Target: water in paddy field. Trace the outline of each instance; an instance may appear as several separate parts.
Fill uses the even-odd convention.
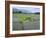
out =
[[[40,14],[13,14],[13,21],[12,19],[13,23],[12,21],[13,25],[11,26],[13,26],[13,30],[39,30],[40,28]],[[27,20],[22,23],[20,21],[20,16],[28,16],[26,17],[30,16],[33,20],[34,21],[29,21]]]

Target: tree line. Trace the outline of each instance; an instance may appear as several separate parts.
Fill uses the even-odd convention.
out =
[[[13,10],[13,13],[24,13],[21,11],[16,11],[14,12]],[[40,14],[40,12],[35,12],[37,13],[32,13],[35,14]],[[26,12],[25,14],[27,14]]]

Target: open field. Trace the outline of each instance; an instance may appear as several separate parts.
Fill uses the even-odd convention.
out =
[[[39,30],[40,28],[40,14],[35,14],[29,13],[31,14],[26,14],[22,13],[24,14],[20,13],[17,13],[13,14],[13,18],[12,16],[13,22],[13,30]]]

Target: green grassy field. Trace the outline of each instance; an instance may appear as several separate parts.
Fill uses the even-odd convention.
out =
[[[20,13],[14,13],[13,16],[13,30],[35,30],[40,29],[40,14],[26,14],[22,13],[24,14]]]

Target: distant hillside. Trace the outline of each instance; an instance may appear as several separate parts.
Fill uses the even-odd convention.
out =
[[[31,13],[33,12],[29,12],[28,10],[23,10],[15,8],[13,8],[13,12],[16,13]],[[40,14],[40,12],[35,12],[35,14]]]
[[[40,14],[40,12],[36,12],[35,14]]]

